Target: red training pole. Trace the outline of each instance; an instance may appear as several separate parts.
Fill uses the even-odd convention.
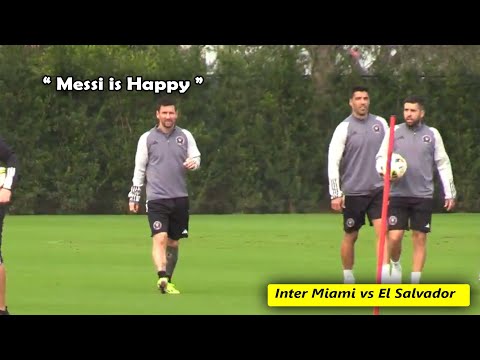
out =
[[[378,245],[377,254],[377,266],[376,283],[379,284],[381,283],[381,276],[383,261],[385,244],[385,240],[387,229],[388,201],[389,200],[390,186],[391,158],[393,150],[394,140],[394,131],[396,120],[395,114],[390,117],[389,139],[387,156],[386,169],[384,176],[384,185],[382,205],[381,224],[380,240]],[[379,307],[374,307],[374,315],[379,315]]]

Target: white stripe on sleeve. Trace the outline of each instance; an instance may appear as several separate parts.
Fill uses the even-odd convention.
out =
[[[141,187],[144,185],[145,175],[147,165],[148,161],[148,157],[147,138],[150,132],[145,132],[140,138],[138,142],[136,154],[135,159],[135,164],[134,173],[132,181],[133,182],[133,186],[137,186]]]
[[[390,137],[390,129],[388,126],[386,129],[385,135],[379,150],[377,153],[376,158],[376,169],[380,174],[380,169],[383,169],[383,171],[386,171],[387,160],[388,152],[388,148]],[[399,127],[399,125],[395,125],[394,129],[394,133]]]
[[[201,159],[201,154],[198,148],[195,140],[191,132],[185,129],[182,129],[182,130],[186,136],[188,141],[188,150],[187,148],[188,157],[195,161],[196,162],[196,166],[194,170],[198,169],[200,167]]]
[[[441,180],[446,200],[447,199],[455,199],[457,194],[456,189],[454,183],[453,174],[449,157],[445,149],[442,137],[436,128],[430,127],[433,133],[435,139],[434,160]]]
[[[12,167],[8,167],[6,170],[6,176],[4,181],[3,186],[5,189],[11,189],[13,184],[13,180],[16,172],[16,168]]]
[[[340,178],[340,172],[339,168],[345,147],[349,122],[341,122],[336,128],[332,137],[331,141],[329,145],[328,156],[328,167],[329,189],[330,196],[333,198],[337,198],[343,196],[341,189]]]

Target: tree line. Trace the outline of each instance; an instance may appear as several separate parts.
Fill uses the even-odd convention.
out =
[[[156,86],[166,86],[168,80],[191,81],[184,94],[174,90],[180,102],[178,125],[189,129],[195,137],[202,156],[202,170],[189,174],[192,213],[293,213],[329,211],[327,167],[328,144],[337,124],[350,114],[348,102],[350,88],[358,84],[370,87],[371,112],[387,118],[394,114],[402,122],[402,98],[414,93],[426,97],[426,122],[440,131],[451,159],[459,197],[458,211],[480,211],[480,159],[480,125],[477,95],[480,91],[480,65],[468,60],[478,52],[477,46],[438,47],[384,46],[362,48],[363,64],[369,62],[368,71],[358,67],[361,57],[346,46],[217,46],[215,66],[205,62],[205,46],[108,46],[0,46],[0,136],[13,145],[19,158],[21,178],[10,211],[15,214],[120,214],[128,212],[127,197],[133,175],[134,160],[138,137],[155,125]],[[82,81],[103,79],[103,90],[68,90],[57,91],[54,79],[58,76]],[[137,76],[153,81],[164,81],[140,91],[109,83]],[[437,210],[441,211],[441,187],[437,178]],[[204,81],[195,83],[199,75]]]

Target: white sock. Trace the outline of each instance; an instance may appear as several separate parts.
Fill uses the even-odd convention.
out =
[[[383,264],[382,267],[382,274],[390,274],[390,264]]]
[[[402,282],[402,270],[401,266],[397,261],[396,266],[393,262],[392,265],[391,275],[392,279],[392,283],[397,284],[403,283]]]
[[[385,264],[382,266],[381,275],[381,283],[391,283],[390,264]]]
[[[344,279],[344,283],[352,284],[355,283],[355,279],[353,274],[353,270],[349,269],[350,270],[343,270]]]
[[[412,272],[411,275],[411,283],[414,284],[418,284],[420,283],[421,273],[422,272]]]

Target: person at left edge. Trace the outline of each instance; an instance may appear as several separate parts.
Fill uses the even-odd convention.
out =
[[[4,139],[0,138],[0,162],[6,167],[6,174],[5,179],[0,189],[0,315],[10,315],[6,303],[6,271],[4,261],[1,250],[3,229],[4,225],[4,220],[8,210],[8,207],[12,199],[12,194],[18,182],[18,162],[16,154],[13,149]]]

